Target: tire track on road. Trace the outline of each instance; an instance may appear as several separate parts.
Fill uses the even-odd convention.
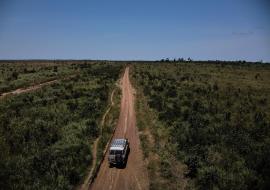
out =
[[[117,126],[114,134],[112,138],[128,138],[130,143],[130,152],[127,163],[126,168],[122,169],[114,168],[110,168],[107,160],[108,152],[107,150],[106,156],[102,163],[99,171],[96,178],[90,188],[94,190],[103,190],[111,189],[109,190],[124,189],[135,189],[142,190],[149,189],[149,183],[147,169],[144,163],[142,151],[140,149],[140,142],[139,137],[138,130],[136,126],[136,117],[134,107],[134,97],[133,93],[134,91],[131,85],[129,78],[129,67],[127,67],[125,71],[124,75],[122,79],[122,91],[121,108]]]

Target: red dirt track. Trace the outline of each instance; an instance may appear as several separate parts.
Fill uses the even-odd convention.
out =
[[[147,170],[143,160],[142,150],[140,148],[140,144],[138,131],[136,125],[136,117],[134,107],[134,96],[133,94],[134,90],[131,85],[129,78],[129,68],[127,67],[125,71],[124,75],[122,79],[122,95],[120,115],[118,121],[118,122],[113,138],[128,138],[130,143],[130,152],[127,163],[126,167],[122,169],[113,167],[114,168],[110,168],[107,159],[108,151],[105,158],[95,179],[93,183],[90,187],[91,190],[120,190],[124,189],[130,190],[135,189],[142,190],[149,189],[149,183]]]
[[[0,94],[0,98],[1,98],[11,95],[17,95],[19,94],[28,92],[36,90],[42,88],[44,86],[50,85],[57,82],[58,80],[56,79],[54,80],[53,80],[45,82],[31,86],[25,88],[21,88],[14,90],[10,92],[5,92],[7,93]]]

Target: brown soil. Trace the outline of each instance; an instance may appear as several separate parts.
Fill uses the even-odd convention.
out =
[[[0,99],[6,97],[13,95],[18,95],[20,94],[29,92],[37,90],[45,86],[47,86],[55,83],[59,81],[60,80],[65,80],[73,78],[73,77],[77,75],[76,74],[72,74],[72,75],[62,78],[54,79],[48,80],[50,81],[42,82],[37,84],[33,84],[32,86],[21,88],[19,88],[15,90],[8,92],[7,92],[0,94]]]
[[[58,79],[54,80],[53,80],[45,82],[31,86],[24,88],[20,88],[13,91],[4,93],[0,95],[0,99],[1,98],[12,95],[17,95],[19,94],[28,92],[36,90],[44,86],[50,85],[58,81]]]
[[[133,97],[134,90],[131,85],[129,78],[129,68],[126,68],[122,81],[122,94],[121,107],[120,114],[118,122],[113,138],[128,138],[130,143],[130,153],[128,159],[127,164],[125,168],[110,168],[107,160],[108,152],[105,158],[101,165],[101,166],[96,178],[93,183],[90,187],[90,189],[98,190],[107,189],[105,190],[120,189],[129,189],[127,190],[137,189],[141,190],[145,189],[149,189],[149,183],[147,169],[144,163],[142,151],[140,148],[140,143],[138,131],[136,125],[136,117],[134,107],[134,95]]]

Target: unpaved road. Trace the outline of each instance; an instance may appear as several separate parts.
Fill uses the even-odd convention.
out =
[[[0,94],[0,99],[11,95],[18,95],[22,93],[25,93],[37,90],[45,86],[47,86],[55,83],[59,81],[60,80],[64,80],[69,79],[75,76],[75,74],[71,75],[67,77],[62,78],[54,79],[44,82],[43,82],[36,84],[33,85],[28,87],[20,88],[17,89],[9,92],[7,92]]]
[[[110,168],[107,160],[108,150],[104,160],[101,166],[96,178],[93,183],[90,187],[90,189],[95,190],[126,190],[130,190],[135,189],[142,190],[149,189],[149,183],[147,171],[145,164],[144,166],[142,150],[140,148],[140,144],[138,131],[136,125],[136,117],[134,107],[134,98],[133,94],[134,90],[131,85],[129,78],[129,68],[127,67],[124,74],[122,81],[122,95],[120,115],[116,129],[113,138],[128,138],[130,142],[130,152],[127,163],[126,167],[122,169],[116,168]]]
[[[14,90],[10,92],[7,92],[0,95],[0,99],[1,98],[11,95],[17,95],[19,94],[28,92],[36,90],[43,87],[44,86],[50,85],[57,82],[58,80],[59,79],[54,79],[56,80],[53,80],[45,82],[31,86],[25,88],[21,88]]]

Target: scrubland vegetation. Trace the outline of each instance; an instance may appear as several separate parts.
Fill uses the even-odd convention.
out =
[[[7,92],[19,88],[23,88],[28,86],[60,78],[61,77],[69,77],[70,75],[74,75],[77,71],[75,67],[70,64],[59,62],[51,62],[47,61],[37,63],[33,61],[28,61],[30,62],[25,61],[19,62],[21,61],[6,62],[2,61],[0,64],[0,95],[5,92]]]
[[[137,116],[140,133],[141,143],[148,166],[151,189],[269,189],[270,185],[270,71],[270,65],[264,64],[251,64],[247,63],[237,64],[216,63],[212,64],[206,63],[180,63],[142,63],[134,65],[132,71],[133,82],[137,90]]]
[[[269,189],[270,183],[270,65],[264,64],[234,63],[195,63],[187,62],[137,63],[131,65],[131,75],[133,84],[136,89],[136,103],[137,125],[140,131],[141,145],[148,168],[150,180],[150,189]],[[118,116],[121,92],[115,85],[125,65],[121,63],[90,63],[85,62],[73,63],[60,63],[49,62],[36,64],[24,63],[0,63],[0,94],[12,90],[55,79],[60,79],[55,83],[32,92],[1,98],[0,103],[0,189],[72,189],[81,181],[91,163],[92,157],[91,147],[94,141],[99,137],[97,156],[97,163],[101,161],[104,148],[112,134]],[[114,99],[115,104],[106,118],[101,132],[100,120],[110,102],[110,94],[114,88]]]
[[[123,65],[119,64],[109,64],[97,63],[93,64],[78,63],[58,66],[49,63],[49,66],[39,65],[13,65],[9,64],[1,65],[1,70],[4,75],[1,75],[1,91],[13,89],[18,87],[22,84],[30,84],[34,83],[38,80],[42,81],[55,76],[55,72],[64,74],[71,73],[75,74],[70,78],[61,80],[49,86],[44,87],[35,91],[5,98],[0,100],[0,185],[1,189],[70,189],[76,185],[81,180],[92,161],[91,146],[94,140],[100,135],[99,122],[109,102],[109,95],[120,75]],[[18,76],[11,79],[8,79],[13,72],[17,72]],[[23,82],[19,82],[20,78]]]

